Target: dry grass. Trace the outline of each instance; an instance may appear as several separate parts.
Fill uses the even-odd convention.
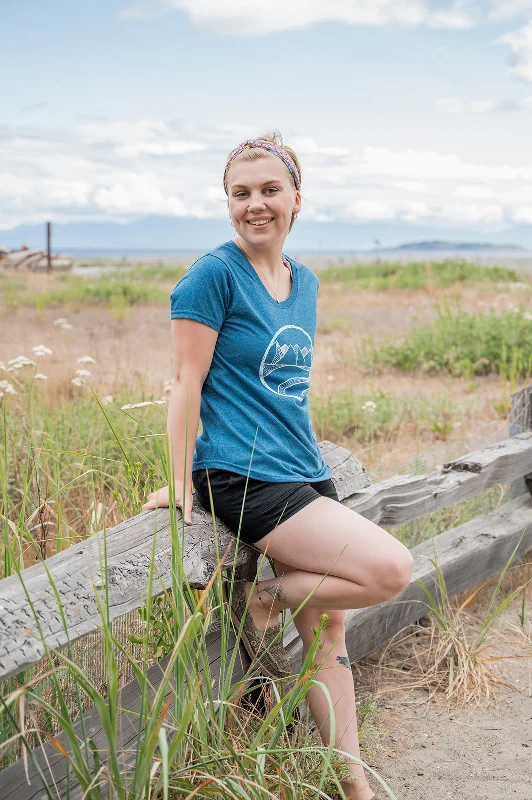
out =
[[[497,698],[497,686],[505,685],[521,693],[524,688],[498,675],[498,666],[503,660],[532,659],[532,617],[522,612],[526,605],[526,598],[532,596],[532,550],[523,555],[516,565],[486,581],[480,582],[452,598],[444,591],[440,607],[441,615],[435,615],[430,611],[416,623],[400,631],[378,652],[355,663],[354,668],[366,686],[372,686],[372,695],[376,697],[397,691],[410,693],[419,688],[427,692],[427,700],[439,704],[446,703],[448,708],[463,708],[471,703],[486,708]],[[501,630],[493,624],[511,603],[519,622]],[[499,605],[494,609],[495,598]]]

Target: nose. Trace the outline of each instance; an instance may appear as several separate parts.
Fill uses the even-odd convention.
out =
[[[259,193],[252,193],[249,199],[249,202],[247,208],[249,212],[259,211],[264,209],[265,205],[262,195],[258,192]]]

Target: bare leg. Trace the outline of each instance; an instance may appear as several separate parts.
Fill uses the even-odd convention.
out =
[[[283,575],[257,583],[250,602],[251,613],[259,628],[278,623],[277,613],[286,608],[297,608],[304,600],[306,608],[346,610],[371,606],[393,598],[410,582],[413,566],[413,559],[408,549],[391,534],[338,502],[326,497],[319,497],[280,525],[256,543],[257,547],[279,562],[292,568]]]
[[[321,635],[322,649],[317,652],[315,662],[322,665],[317,677],[327,687],[334,709],[335,731],[334,743],[336,747],[359,758],[360,754],[354,683],[345,643],[344,611],[309,609],[305,607],[293,619],[302,640],[303,646],[302,658],[305,658],[314,636],[312,629],[318,627],[321,613],[326,613],[330,618],[330,624]],[[330,728],[329,705],[321,687],[314,686],[308,691],[307,700],[310,711],[325,745],[330,742]],[[351,770],[354,780],[341,782],[346,797],[355,800],[371,800],[375,794],[369,785],[364,767],[352,761]],[[289,572],[291,568],[275,560],[276,575]],[[292,613],[297,609],[291,609]]]
[[[335,711],[335,746],[360,759],[354,684],[345,646],[344,609],[366,607],[391,599],[409,584],[414,562],[407,548],[388,532],[334,500],[324,497],[319,497],[255,544],[275,560],[277,578],[258,582],[251,596],[249,610],[256,626],[262,629],[277,624],[280,611],[289,607],[294,615],[300,603],[307,602],[293,620],[303,641],[303,656],[307,653],[313,637],[312,627],[318,627],[320,613],[327,613],[332,623],[322,634],[323,648],[316,654],[316,661],[323,665],[318,675],[329,691]],[[324,742],[328,745],[330,736],[328,703],[320,687],[312,687],[307,696],[310,710]],[[346,796],[352,800],[371,800],[374,796],[362,766],[353,762],[351,768],[354,780],[341,784]],[[252,586],[250,582],[247,586],[248,597]]]

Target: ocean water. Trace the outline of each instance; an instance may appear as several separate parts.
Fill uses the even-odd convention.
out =
[[[305,251],[287,248],[287,253],[317,271],[332,266],[340,267],[355,263],[388,262],[424,262],[439,261],[447,259],[467,261],[488,266],[501,266],[520,271],[532,271],[532,250],[516,249],[440,250],[405,249],[332,251]],[[129,268],[138,264],[153,265],[179,265],[188,268],[204,251],[198,250],[192,251],[125,250],[120,252],[108,250],[72,251],[62,251],[62,255],[69,255],[74,261],[74,274],[95,274],[104,273],[117,267]]]

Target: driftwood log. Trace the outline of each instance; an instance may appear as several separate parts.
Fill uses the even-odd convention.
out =
[[[20,249],[22,250],[4,253],[0,261],[0,266],[4,268],[13,269],[17,269],[20,267],[29,265],[32,261],[37,260],[44,256],[44,250],[34,250],[27,248]]]
[[[46,271],[48,268],[48,259],[43,250],[22,249],[18,251],[0,251],[0,268],[13,269],[25,268],[34,271]],[[71,259],[57,255],[51,256],[51,266],[53,270],[60,271],[67,271],[72,269],[74,263]]]

